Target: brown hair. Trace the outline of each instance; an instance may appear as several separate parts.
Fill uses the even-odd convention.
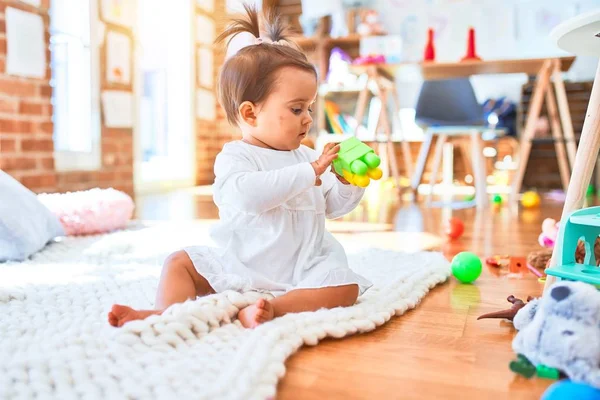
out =
[[[269,40],[255,45],[251,45],[243,48],[225,62],[220,72],[218,91],[219,100],[226,113],[228,121],[234,125],[238,123],[238,108],[244,101],[249,101],[255,104],[260,104],[268,95],[276,83],[276,72],[283,67],[294,67],[311,73],[318,77],[315,68],[289,38],[289,30],[273,10],[265,15],[262,29],[263,37]],[[245,5],[246,15],[240,18],[233,19],[229,27],[215,39],[217,43],[229,38],[228,44],[239,33],[248,32],[257,38],[261,38],[261,30],[258,13],[254,7]]]

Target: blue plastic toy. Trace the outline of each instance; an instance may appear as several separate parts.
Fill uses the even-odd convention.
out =
[[[541,397],[541,400],[600,400],[600,390],[584,383],[576,383],[569,380],[564,380],[555,383],[550,386]]]
[[[547,275],[551,275],[564,280],[579,281],[585,282],[593,285],[600,286],[600,268],[598,268],[593,249],[596,239],[600,234],[600,207],[592,207],[578,210],[572,213],[561,222],[555,249],[556,259],[556,265],[545,270]],[[577,244],[580,239],[585,242],[586,255],[583,264],[578,264],[575,259],[575,255]]]

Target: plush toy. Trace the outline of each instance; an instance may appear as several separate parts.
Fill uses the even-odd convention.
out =
[[[384,35],[385,31],[379,19],[378,11],[372,10],[364,10],[361,16],[361,22],[357,28],[357,33],[362,36],[380,35]]]
[[[548,248],[553,248],[556,241],[558,235],[559,223],[553,219],[547,217],[542,224],[542,231],[538,239],[539,244],[543,247]]]
[[[575,382],[582,382],[600,389],[600,292],[593,286],[582,282],[560,281],[553,286],[541,298],[532,300],[519,310],[513,320],[514,327],[519,330],[512,344],[513,349],[518,355],[518,360],[511,363],[511,369],[528,377],[540,371],[559,371]]]
[[[104,233],[124,228],[132,217],[134,209],[134,203],[131,197],[125,193],[111,188],[107,189],[94,188],[89,190],[64,193],[42,194],[38,195],[38,199],[53,213],[58,217],[67,235],[83,235]]]

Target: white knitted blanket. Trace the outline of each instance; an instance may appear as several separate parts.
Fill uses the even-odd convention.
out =
[[[68,238],[50,246],[27,262],[16,264],[0,264],[0,399],[25,398],[88,399],[265,399],[275,395],[277,382],[285,374],[285,360],[304,344],[314,345],[327,336],[339,338],[360,332],[367,332],[414,307],[432,287],[446,280],[449,274],[448,264],[440,254],[424,252],[411,254],[372,249],[348,256],[351,267],[375,283],[353,307],[288,315],[265,324],[254,330],[246,330],[235,319],[238,310],[258,298],[259,294],[226,292],[171,307],[165,314],[130,323],[121,329],[109,327],[106,314],[114,302],[141,308],[152,308],[162,261],[168,253],[185,245],[207,243],[205,227],[177,224],[137,229],[88,238]]]

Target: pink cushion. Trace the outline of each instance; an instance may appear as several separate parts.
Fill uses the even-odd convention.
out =
[[[102,189],[97,188],[83,191],[53,194],[39,194],[37,198],[58,217],[67,235],[80,235],[104,233],[124,228],[132,217],[134,208],[134,203],[131,197],[125,193],[114,189]]]

